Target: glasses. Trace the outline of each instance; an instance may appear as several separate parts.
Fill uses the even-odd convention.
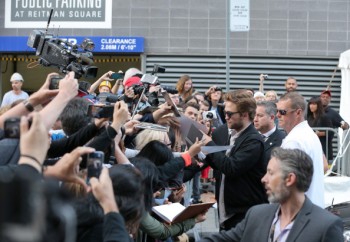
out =
[[[280,113],[280,115],[285,116],[288,112],[292,112],[296,111],[296,109],[290,110],[281,110],[277,109],[277,113]]]
[[[224,111],[224,115],[228,117],[228,118],[232,118],[230,117],[235,114],[239,113],[241,112],[236,112]]]

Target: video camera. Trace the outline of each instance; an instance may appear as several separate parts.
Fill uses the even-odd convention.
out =
[[[52,35],[47,33],[47,28],[45,32],[40,30],[34,30],[31,32],[27,41],[27,45],[32,48],[36,49],[36,55],[40,57],[39,59],[39,63],[44,66],[55,66],[59,68],[59,71],[65,74],[71,71],[75,72],[75,78],[79,79],[79,78],[83,77],[88,78],[96,78],[98,68],[95,66],[91,66],[93,63],[93,55],[91,51],[94,49],[94,43],[89,39],[85,39],[81,45],[72,44],[66,40],[56,38]],[[48,27],[52,16],[53,8],[51,10],[47,26]]]

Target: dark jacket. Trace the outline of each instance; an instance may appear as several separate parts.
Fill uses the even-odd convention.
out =
[[[77,237],[76,241],[87,242],[117,242],[132,241],[128,233],[125,228],[124,221],[121,215],[117,213],[112,212],[104,215],[103,210],[95,199],[91,197],[87,197],[86,199],[77,201],[74,205],[76,211],[77,217]]]
[[[85,144],[97,134],[99,130],[96,126],[95,124],[91,123],[90,124],[82,128],[71,136],[62,138],[63,139],[56,140],[51,143],[47,154],[48,158],[54,158],[63,156],[65,154],[70,152],[76,148],[76,147],[85,145]]]
[[[340,218],[321,208],[315,205],[307,198],[304,203],[296,218],[286,241],[289,242],[340,242],[344,241],[343,235],[343,224]],[[255,206],[249,210],[244,220],[231,230],[214,234],[199,241],[204,242],[211,242],[215,241],[226,242],[235,242],[270,241],[269,236],[272,223],[279,204],[266,204]]]
[[[212,153],[207,156],[207,160],[212,168],[219,171],[225,175],[224,198],[225,209],[227,214],[240,213],[244,213],[251,207],[255,205],[268,202],[264,187],[261,182],[261,178],[265,175],[266,171],[267,163],[264,156],[264,143],[261,136],[251,123],[235,141],[235,144],[227,157],[223,152]],[[223,125],[214,131],[213,138],[214,141],[209,142],[208,145],[216,145],[215,141],[216,137],[220,137],[218,144],[222,145],[225,139],[227,145],[228,133],[227,125]],[[216,196],[218,201],[221,181],[220,177],[216,184]]]
[[[266,161],[269,161],[270,159],[272,149],[276,147],[280,147],[282,143],[282,140],[285,138],[286,134],[285,132],[276,128],[275,132],[271,134],[265,142],[264,144],[265,156]]]
[[[327,157],[328,160],[333,160],[333,150],[332,141],[334,136],[334,132],[332,131],[328,131],[328,136],[323,136],[319,137],[322,146],[323,152]],[[315,128],[313,127],[330,128],[337,127],[333,125],[331,120],[330,117],[325,114],[321,116],[317,119],[312,118],[314,117],[309,117],[307,121],[310,126],[310,127]],[[325,132],[327,131],[321,130],[319,131],[321,132]],[[337,120],[340,122],[334,122],[340,124],[341,121]],[[327,142],[328,144],[328,151],[327,148]],[[335,113],[339,116],[340,118],[339,114]]]

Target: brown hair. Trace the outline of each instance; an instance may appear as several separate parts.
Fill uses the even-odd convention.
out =
[[[184,86],[186,82],[186,81],[191,80],[191,77],[188,75],[184,75],[182,76],[181,76],[177,83],[176,88],[181,96],[185,99],[189,96],[191,96],[193,91],[193,84],[191,88],[188,92],[185,92],[184,87]]]
[[[286,93],[280,97],[280,101],[286,101],[291,100],[291,108],[294,109],[302,109],[304,113],[306,110],[306,102],[303,96],[297,92],[288,92]]]
[[[256,103],[254,98],[244,89],[238,89],[240,90],[231,91],[225,94],[225,101],[228,101],[233,103],[236,104],[238,112],[243,113],[247,112],[249,117],[249,120],[252,121],[254,120],[256,109]]]

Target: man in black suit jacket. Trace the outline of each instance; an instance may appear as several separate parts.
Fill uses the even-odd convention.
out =
[[[252,121],[254,117],[256,107],[255,100],[245,91],[240,90],[226,93],[225,106],[225,117],[227,125],[220,126],[213,133],[214,143],[209,136],[204,137],[208,145],[214,146],[227,143],[229,129],[234,131],[229,143],[234,146],[225,153],[221,152],[213,153],[208,155],[206,160],[213,169],[219,171],[221,176],[216,182],[216,196],[218,203],[220,229],[227,230],[233,227],[244,218],[245,214],[249,208],[255,205],[267,202],[265,191],[260,181],[266,171],[266,163],[264,157],[264,146],[263,141],[260,135],[254,127]]]
[[[265,157],[267,161],[270,159],[271,150],[275,147],[279,147],[282,143],[282,141],[286,135],[284,131],[279,130],[276,126],[274,121],[277,113],[277,105],[273,102],[268,102],[264,101],[257,103],[257,106],[254,120],[254,124],[255,128],[259,131],[263,138],[264,142]]]
[[[269,200],[271,204],[258,205],[251,208],[247,213],[245,219],[234,228],[228,231],[223,231],[205,238],[201,241],[206,242],[213,241],[228,242],[275,241],[298,242],[340,242],[344,241],[343,234],[343,224],[340,218],[314,204],[306,197],[305,192],[309,188],[313,174],[313,166],[311,158],[303,151],[296,149],[285,149],[277,147],[271,152],[271,159],[267,168],[267,172],[262,180],[266,188]]]

